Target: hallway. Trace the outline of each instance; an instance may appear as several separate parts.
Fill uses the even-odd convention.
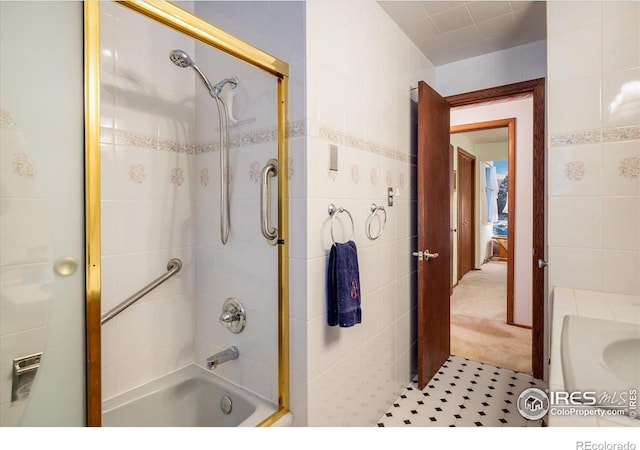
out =
[[[481,270],[469,271],[454,289],[451,299],[451,353],[457,356],[522,373],[531,373],[531,329],[506,324],[506,286],[507,266],[505,262],[492,261],[483,265]]]

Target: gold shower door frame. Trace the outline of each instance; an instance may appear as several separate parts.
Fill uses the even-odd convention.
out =
[[[87,426],[101,426],[102,405],[101,384],[101,278],[100,191],[100,80],[99,1],[84,1],[85,101],[85,200],[86,266],[86,354],[87,358],[86,375],[86,408]],[[185,10],[167,1],[118,1],[118,3],[199,41],[248,63],[277,77],[278,157],[281,175],[288,173],[288,148],[287,135],[289,65],[284,62],[216,27]],[[288,177],[278,175],[278,225],[279,229],[278,260],[278,373],[279,403],[277,411],[257,426],[269,426],[289,411],[289,263],[288,258],[289,234]]]

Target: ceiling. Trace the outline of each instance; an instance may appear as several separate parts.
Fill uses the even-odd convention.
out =
[[[378,3],[427,57],[436,66],[537,41],[546,38],[546,2],[541,1],[378,1]]]

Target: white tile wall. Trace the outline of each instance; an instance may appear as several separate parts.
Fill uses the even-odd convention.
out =
[[[548,82],[549,88],[548,109],[550,146],[549,151],[549,267],[550,287],[558,286],[635,295],[639,294],[640,261],[640,179],[633,168],[640,159],[640,142],[637,138],[640,127],[640,106],[623,95],[640,79],[640,54],[638,50],[640,39],[640,12],[635,2],[606,2],[550,2],[548,6]],[[620,94],[621,103],[615,110],[610,106]]]
[[[194,258],[194,207],[192,186],[195,182],[193,155],[170,150],[193,145],[194,122],[193,75],[172,65],[167,56],[172,48],[181,48],[189,52],[194,49],[191,40],[118,5],[105,3],[101,9],[102,83],[101,87],[102,151],[102,309],[104,313],[166,271],[169,259],[175,257],[182,259],[183,267],[180,273],[103,327],[102,356],[104,385],[103,398],[108,398],[165,374],[193,361],[193,342],[195,333]],[[158,71],[158,63],[167,69]]]
[[[377,5],[367,2],[349,2],[333,3],[313,2],[306,4],[307,143],[306,162],[306,201],[292,200],[292,223],[307,225],[293,242],[292,255],[307,262],[291,272],[306,281],[306,290],[295,281],[292,298],[294,334],[306,334],[306,346],[296,345],[292,363],[300,377],[294,377],[292,391],[301,402],[293,405],[296,424],[318,426],[354,425],[363,426],[373,423],[384,406],[409,378],[411,369],[410,348],[416,337],[410,318],[412,307],[411,273],[410,242],[415,233],[410,224],[410,211],[415,205],[412,189],[411,144],[411,99],[409,90],[420,79],[432,79],[430,63]],[[332,203],[348,209],[353,217],[361,278],[363,323],[350,328],[328,327],[326,313],[326,284],[327,258],[331,243],[331,220],[326,208]],[[382,236],[374,241],[367,239],[364,228],[372,202],[386,205],[386,186],[398,187],[400,192],[392,208],[387,206],[387,222]],[[344,213],[335,218],[334,235],[341,242],[351,236],[351,223]],[[329,172],[329,144],[338,146],[338,172]],[[357,23],[346,18],[360,17]]]

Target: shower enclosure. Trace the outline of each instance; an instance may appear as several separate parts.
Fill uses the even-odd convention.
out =
[[[207,366],[207,357],[235,346],[240,357],[212,367],[215,374],[274,404],[279,411],[261,423],[268,425],[288,410],[288,325],[287,186],[286,103],[288,65],[198,18],[198,1],[189,12],[167,2],[87,2],[88,99],[95,99],[88,106],[88,149],[87,222],[93,225],[88,250],[88,425],[100,425],[103,402],[189,365]],[[181,270],[101,326],[99,317],[163,273],[175,257],[182,262]],[[225,300],[236,297],[246,310],[246,325],[240,333],[232,333],[219,321]]]

